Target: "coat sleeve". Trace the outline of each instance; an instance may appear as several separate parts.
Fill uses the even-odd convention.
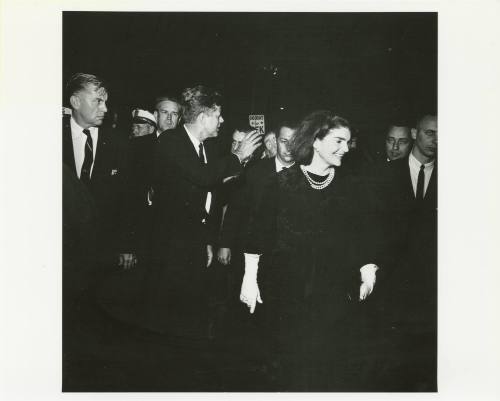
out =
[[[190,182],[197,186],[204,187],[211,187],[220,183],[223,178],[240,174],[243,168],[237,156],[233,154],[210,160],[205,166],[198,162],[192,162],[190,155],[186,153],[186,149],[174,141],[165,140],[158,144],[157,163],[160,167],[158,171],[160,172],[166,169],[177,173]]]
[[[233,248],[237,245],[238,240],[248,223],[248,217],[251,204],[250,196],[251,194],[249,182],[244,180],[244,176],[240,178],[244,181],[234,188],[234,192],[230,194],[219,237],[219,247],[228,248]]]
[[[278,175],[274,174],[265,179],[262,183],[263,187],[262,195],[262,199],[256,199],[257,203],[257,207],[252,209],[249,219],[244,242],[244,253],[263,254],[267,253],[275,249],[277,230],[277,220],[279,200]]]

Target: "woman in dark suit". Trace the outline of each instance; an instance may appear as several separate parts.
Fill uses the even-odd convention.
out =
[[[240,298],[253,312],[259,302],[258,313],[270,346],[270,365],[278,366],[275,391],[318,391],[341,390],[346,382],[343,378],[349,376],[346,351],[349,337],[349,308],[352,301],[362,300],[372,292],[375,281],[376,265],[367,263],[372,255],[360,234],[369,234],[367,215],[362,204],[363,197],[354,178],[343,175],[339,169],[343,157],[348,151],[350,128],[348,122],[330,111],[316,111],[307,116],[299,125],[291,147],[296,162],[294,166],[273,176],[268,185],[260,209],[250,221],[245,250],[245,269]]]

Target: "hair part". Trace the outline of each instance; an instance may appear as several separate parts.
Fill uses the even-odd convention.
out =
[[[217,106],[221,106],[222,102],[222,97],[220,93],[210,88],[208,88],[202,85],[198,85],[194,87],[184,89],[182,93],[182,114],[183,118],[186,123],[192,123],[195,121],[199,114],[214,111]]]
[[[314,152],[313,145],[316,139],[322,139],[328,134],[331,129],[340,128],[345,128],[350,129],[350,126],[347,120],[339,116],[336,116],[332,111],[326,110],[318,110],[320,111],[315,111],[306,116],[299,124],[291,144],[291,152],[294,159],[298,164],[309,165],[312,161]]]

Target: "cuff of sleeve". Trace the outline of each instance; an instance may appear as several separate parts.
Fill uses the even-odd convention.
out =
[[[361,277],[361,281],[365,283],[370,282],[375,282],[376,272],[379,268],[374,264],[366,264],[360,268]]]
[[[374,274],[379,268],[378,266],[372,263],[370,264],[363,265],[360,269],[361,274],[362,273],[366,271],[367,272],[371,272],[372,270]]]
[[[258,268],[258,263],[260,258],[260,254],[254,254],[244,253],[245,265],[245,273],[247,273],[252,274],[256,276]]]

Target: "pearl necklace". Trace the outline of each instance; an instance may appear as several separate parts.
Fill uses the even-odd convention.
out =
[[[309,175],[308,171],[306,170],[304,166],[301,165],[300,167],[308,182],[313,189],[315,189],[320,190],[325,188],[331,183],[333,179],[335,174],[335,170],[332,168],[330,171],[328,176],[325,181],[321,182],[314,181]]]

